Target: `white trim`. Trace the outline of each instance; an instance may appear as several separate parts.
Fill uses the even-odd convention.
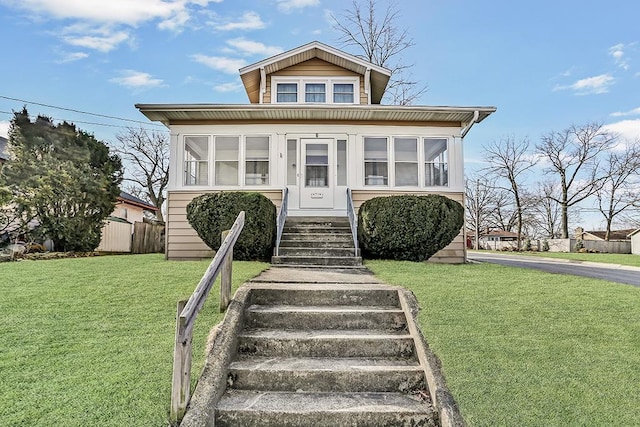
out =
[[[271,76],[271,103],[280,105],[287,104],[291,105],[295,104],[316,105],[343,105],[347,106],[360,104],[360,85],[359,76],[351,77],[341,76],[337,77],[287,76]],[[333,103],[333,97],[334,93],[333,88],[335,84],[353,84],[353,103]],[[306,93],[305,84],[325,84],[325,102],[306,102],[305,97]],[[297,102],[278,102],[277,97],[278,94],[277,89],[278,84],[296,84],[297,88]]]
[[[264,67],[260,67],[260,82],[259,99],[259,103],[262,104],[264,103],[264,95],[266,92],[266,75]]]

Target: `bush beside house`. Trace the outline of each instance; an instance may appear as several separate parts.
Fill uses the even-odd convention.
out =
[[[462,205],[446,197],[438,195],[428,195],[422,196],[403,195],[399,196],[376,197],[361,204],[358,214],[358,237],[365,258],[373,258],[418,261],[425,261],[449,244],[459,234],[464,222],[464,210]]]

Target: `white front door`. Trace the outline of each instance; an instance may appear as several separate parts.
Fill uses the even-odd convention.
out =
[[[336,184],[334,181],[334,143],[333,139],[301,139],[301,167],[300,208],[313,209],[332,209],[334,206],[334,188]]]

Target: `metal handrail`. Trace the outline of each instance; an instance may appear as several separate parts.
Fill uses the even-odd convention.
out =
[[[277,232],[275,250],[275,256],[279,256],[279,248],[286,218],[288,214],[288,187],[284,187],[282,194],[282,201],[277,217]]]
[[[350,226],[354,245],[355,256],[358,256],[359,247],[358,243],[357,230],[357,218],[355,213],[355,209],[353,204],[351,188],[347,188],[346,194],[347,196],[347,212],[349,219]]]
[[[243,228],[245,219],[245,212],[241,210],[230,230],[223,232],[223,241],[206,271],[188,301],[179,301],[177,311],[173,374],[170,417],[173,423],[179,422],[184,416],[190,397],[191,358],[192,334],[196,317],[206,301],[208,295],[214,284],[216,279],[221,272],[220,311],[226,310],[230,301],[233,248]]]

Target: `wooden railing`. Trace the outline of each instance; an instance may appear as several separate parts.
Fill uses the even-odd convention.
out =
[[[359,256],[359,250],[357,234],[357,218],[354,207],[352,197],[352,193],[350,188],[347,188],[347,214],[349,218],[350,227],[351,229],[354,246],[355,256]]]
[[[277,217],[277,230],[275,250],[275,256],[279,256],[279,249],[281,238],[284,228],[285,221],[288,214],[288,187],[284,187],[282,195],[282,201]]]
[[[221,273],[220,302],[220,312],[225,311],[230,302],[232,271],[233,247],[244,226],[245,212],[241,211],[237,217],[231,229],[222,233],[222,243],[209,266],[188,301],[178,301],[177,310],[172,389],[170,416],[172,423],[176,424],[183,419],[190,398],[191,358],[192,351],[192,336],[195,320],[216,280],[217,276]]]

